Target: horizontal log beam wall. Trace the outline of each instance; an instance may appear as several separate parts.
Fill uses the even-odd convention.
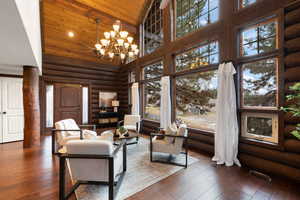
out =
[[[89,87],[89,94],[90,98],[89,107],[89,123],[96,123],[96,115],[99,111],[99,91],[113,91],[118,92],[118,97],[120,101],[121,106],[120,107],[123,112],[127,111],[122,108],[127,106],[127,94],[121,86],[126,81],[124,77],[126,77],[128,73],[121,72],[119,66],[107,65],[96,63],[79,60],[72,59],[50,55],[45,55],[43,59],[43,66],[42,87],[45,87],[46,83],[53,83],[57,82],[60,83],[81,84]],[[43,112],[42,118],[43,130],[45,130],[45,96],[41,88],[42,93],[41,100],[41,108]]]

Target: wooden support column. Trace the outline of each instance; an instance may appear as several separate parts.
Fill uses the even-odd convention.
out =
[[[38,67],[24,66],[23,69],[23,95],[24,117],[24,137],[23,148],[27,148],[40,145],[40,117],[39,94],[39,76]]]

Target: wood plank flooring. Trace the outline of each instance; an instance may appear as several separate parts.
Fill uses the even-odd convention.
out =
[[[250,175],[246,169],[235,167],[230,168],[222,167],[214,167],[211,162],[209,156],[193,152],[191,154],[199,159],[199,161],[169,177],[128,198],[128,200],[225,200],[300,200],[300,184],[294,183],[285,179],[273,177],[273,181],[269,183],[264,180]],[[41,147],[36,147],[31,149],[23,150],[21,142],[2,144],[0,146],[0,200],[53,200],[58,199],[58,159],[51,154],[51,137],[47,136],[42,139]]]

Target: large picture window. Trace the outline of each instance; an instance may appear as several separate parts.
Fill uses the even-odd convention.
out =
[[[149,11],[145,19],[143,26],[143,34],[144,50],[144,54],[149,54],[151,53],[159,47],[162,46],[163,40],[163,31],[162,12],[160,8],[160,0],[153,0],[153,2]]]
[[[160,119],[160,96],[161,86],[161,82],[160,80],[156,80],[154,81],[150,81],[145,83],[144,86],[144,118],[156,121],[159,121]]]
[[[242,31],[241,38],[240,55],[243,56],[250,56],[257,55],[263,53],[269,52],[277,48],[277,21],[273,20],[271,21],[265,22],[261,24],[255,25],[254,27],[248,28]]]
[[[269,59],[247,63],[242,66],[242,103],[243,107],[271,107],[276,108],[277,104],[277,59],[273,58]]]
[[[143,118],[146,119],[155,121],[159,121],[160,119],[160,100],[161,82],[161,78],[163,74],[163,63],[164,62],[160,61],[146,66],[142,69],[142,75],[143,83],[142,81],[143,95]]]
[[[176,0],[176,37],[180,37],[186,35],[186,34],[194,31],[202,27],[215,22],[218,21],[219,17],[219,0]]]
[[[162,62],[153,63],[155,64],[147,65],[147,66],[143,68],[142,72],[142,76],[143,80],[151,79],[160,77],[161,75],[162,77],[163,69],[163,62],[161,61]]]
[[[180,54],[176,56],[176,72],[180,71],[193,69],[198,68],[202,66],[206,66],[211,64],[215,64],[219,62],[219,47],[218,42],[213,42],[190,50]]]
[[[216,124],[216,109],[217,87],[217,70],[212,71],[195,73],[188,75],[176,77],[176,119],[180,120],[187,124],[188,127],[202,130],[210,132],[215,132]]]

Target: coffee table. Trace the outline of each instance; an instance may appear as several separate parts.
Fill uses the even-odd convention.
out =
[[[130,130],[128,130],[128,134],[130,135],[126,136],[121,136],[123,137],[114,136],[114,144],[117,145],[121,142],[121,141],[126,140],[126,143],[128,145],[137,144],[139,139],[139,135],[136,131]],[[133,139],[135,138],[136,140],[131,142],[127,142],[129,140]]]

